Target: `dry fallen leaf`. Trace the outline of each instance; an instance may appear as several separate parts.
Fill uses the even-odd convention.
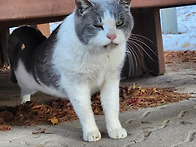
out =
[[[59,99],[55,101],[48,102],[42,105],[36,102],[28,102],[14,107],[0,108],[1,117],[0,118],[0,126],[15,126],[28,125],[32,126],[42,124],[51,124],[55,125],[67,121],[77,119],[76,114],[70,102],[71,101],[63,101]],[[123,112],[129,110],[136,110],[140,108],[153,107],[164,105],[168,103],[176,102],[188,99],[190,95],[181,93],[176,93],[174,88],[158,88],[154,87],[150,88],[148,87],[142,88],[142,86],[137,87],[135,82],[133,85],[127,86],[120,86],[120,91],[119,95],[120,99],[120,111]],[[96,93],[91,97],[92,105],[92,109],[95,115],[103,115],[103,110],[101,106],[100,98],[100,94]],[[40,134],[46,130],[38,130],[31,133]],[[9,127],[5,128],[2,127],[2,129],[9,130]],[[52,132],[46,131],[44,134]],[[9,113],[11,117],[7,117]]]
[[[190,43],[187,43],[183,45],[182,44],[181,48],[185,48],[190,46]]]
[[[0,131],[4,131],[11,130],[11,127],[9,126],[0,126]]]
[[[158,92],[157,89],[158,88],[153,88],[153,90],[156,94]]]
[[[134,82],[132,88],[133,89],[137,88],[136,87],[136,84]]]
[[[196,51],[192,51],[189,50],[185,51],[167,51],[163,52],[165,53],[165,61],[166,65],[168,63],[174,63],[189,62],[196,62]],[[189,44],[186,44],[182,46],[186,47],[187,46],[188,48]]]
[[[192,16],[190,15],[192,14],[188,14],[188,15],[185,16],[187,17]]]
[[[141,89],[141,92],[144,93],[145,93],[145,89]]]
[[[52,122],[53,125],[57,125],[59,121],[55,116],[54,118],[48,119],[48,120]]]

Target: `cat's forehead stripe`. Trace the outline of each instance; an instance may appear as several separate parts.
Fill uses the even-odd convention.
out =
[[[113,17],[109,11],[105,11],[102,19],[102,23],[105,25],[115,25],[115,20],[114,15]]]

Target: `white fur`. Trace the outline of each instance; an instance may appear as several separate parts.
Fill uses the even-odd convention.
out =
[[[37,91],[40,91],[54,95],[64,97],[68,96],[80,120],[83,131],[83,139],[86,141],[96,141],[101,139],[101,135],[95,122],[94,116],[91,108],[91,104],[90,100],[91,94],[97,91],[101,90],[101,102],[104,110],[106,121],[106,125],[109,136],[116,139],[123,138],[127,136],[126,130],[122,128],[118,118],[119,110],[119,80],[120,68],[124,60],[126,44],[126,40],[122,32],[116,29],[114,19],[106,12],[103,22],[104,22],[104,31],[100,31],[97,36],[90,41],[89,45],[82,44],[76,36],[74,25],[74,13],[65,19],[61,26],[57,35],[57,42],[54,48],[54,53],[52,58],[52,62],[57,73],[60,73],[60,88],[64,89],[65,93],[59,92],[52,87],[48,87],[45,85],[40,86],[35,81],[31,75],[27,73],[22,62],[20,60],[16,75],[22,90],[22,96],[25,101],[29,98],[27,94],[32,94]],[[103,46],[111,43],[107,36],[110,32],[117,34],[117,36],[113,42],[119,45],[114,48],[109,47],[105,48]]]

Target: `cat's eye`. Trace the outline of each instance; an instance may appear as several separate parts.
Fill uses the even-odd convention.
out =
[[[93,26],[96,28],[103,29],[103,26],[99,24]]]
[[[124,23],[123,21],[120,21],[116,23],[116,26],[117,28],[122,26]]]

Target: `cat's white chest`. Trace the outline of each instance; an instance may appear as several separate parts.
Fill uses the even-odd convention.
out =
[[[106,52],[102,54],[95,55],[86,53],[85,52],[80,54],[71,52],[64,53],[65,56],[61,58],[56,58],[53,60],[57,72],[61,73],[61,82],[62,87],[67,87],[71,84],[70,81],[72,81],[75,85],[75,82],[80,83],[84,83],[82,84],[88,85],[90,92],[93,93],[100,90],[106,79],[110,79],[110,75],[111,75],[118,70],[120,70],[120,65],[123,63],[125,51],[124,46],[119,46],[119,48],[116,48],[114,51]],[[59,48],[59,50],[61,50],[61,54],[63,52],[61,49],[63,48]],[[60,54],[60,51],[57,53]]]

